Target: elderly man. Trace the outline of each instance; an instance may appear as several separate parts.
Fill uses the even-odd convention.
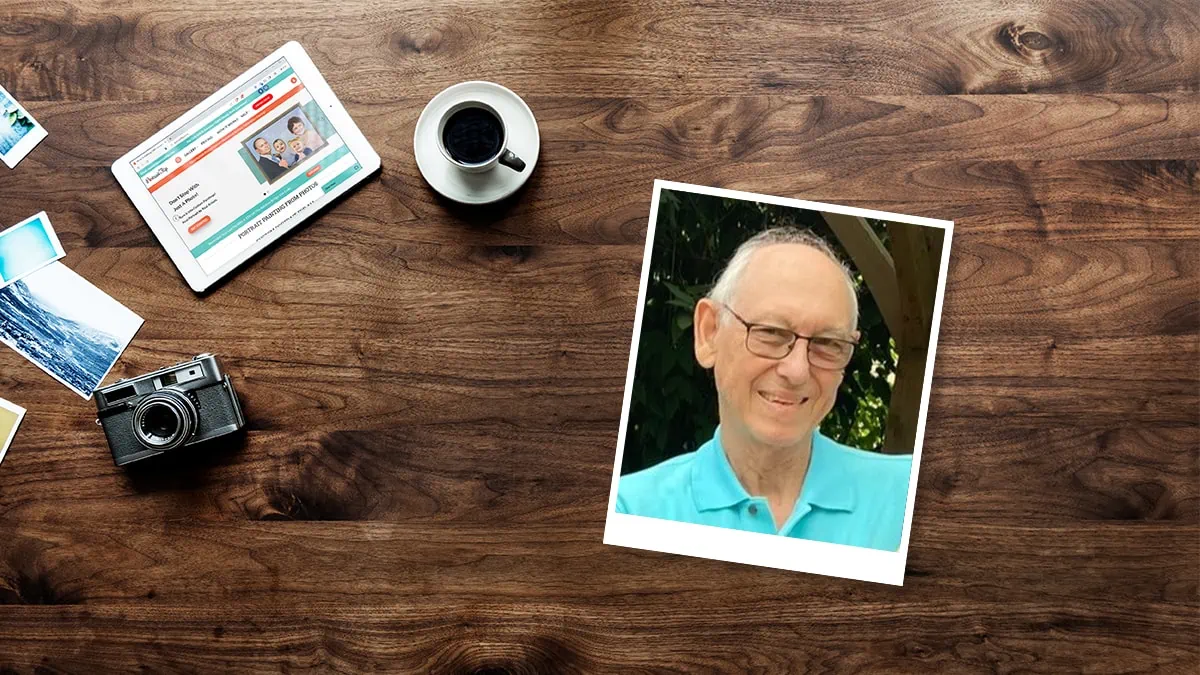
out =
[[[857,341],[857,301],[851,276],[825,242],[813,234],[793,228],[777,228],[757,234],[739,247],[709,293],[694,308],[694,349],[698,364],[713,371],[718,397],[719,425],[712,439],[696,450],[619,479],[617,512],[894,551],[900,546],[912,455],[883,455],[844,446],[821,434],[818,426],[831,409]]]
[[[273,157],[271,144],[264,138],[261,137],[254,140],[253,146],[258,156],[257,161],[260,168],[269,182],[273,181],[284,173],[284,168],[279,165]]]

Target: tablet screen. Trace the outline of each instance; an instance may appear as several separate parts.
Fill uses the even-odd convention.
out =
[[[361,165],[288,62],[282,57],[254,77],[243,87],[185,123],[182,128],[131,162],[132,168],[203,271],[209,275],[274,233],[279,234],[303,219],[304,212],[326,194],[361,170]]]

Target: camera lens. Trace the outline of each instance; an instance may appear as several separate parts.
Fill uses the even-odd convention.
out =
[[[135,409],[132,421],[134,433],[140,442],[147,447],[165,451],[183,445],[192,435],[195,429],[197,417],[195,406],[187,396],[177,391],[166,389],[147,395]]]
[[[155,405],[147,410],[142,420],[142,428],[144,432],[155,437],[168,438],[173,437],[178,431],[180,424],[180,419],[174,410],[165,405]]]

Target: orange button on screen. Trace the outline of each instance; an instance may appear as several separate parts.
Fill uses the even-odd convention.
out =
[[[188,233],[192,234],[211,222],[211,217],[206,215],[188,227]]]
[[[311,177],[321,169],[321,165],[318,164],[306,172],[306,177]]]
[[[269,102],[273,99],[273,94],[267,94],[266,96],[257,101],[252,104],[252,109],[257,110]]]

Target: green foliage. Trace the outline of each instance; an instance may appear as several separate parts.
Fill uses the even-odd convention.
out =
[[[3,120],[6,121],[11,128],[17,130],[32,128],[33,124],[32,120],[18,109],[14,108],[3,113]]]
[[[631,403],[622,470],[623,474],[649,467],[675,455],[692,451],[712,436],[718,421],[716,393],[711,372],[697,366],[693,351],[692,321],[695,302],[706,293],[739,244],[762,230],[781,224],[808,228],[824,238],[853,270],[859,299],[861,342],[847,370],[834,408],[822,424],[822,432],[841,443],[878,452],[883,443],[897,356],[891,336],[876,304],[848,256],[818,212],[664,189],[661,193]],[[868,221],[885,244],[889,243],[883,221]]]

